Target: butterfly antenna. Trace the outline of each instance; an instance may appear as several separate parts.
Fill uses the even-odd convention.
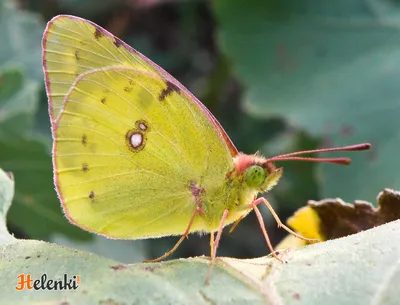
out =
[[[284,161],[294,160],[297,161],[303,161],[325,163],[330,163],[342,165],[346,165],[350,164],[350,158],[324,158],[304,157],[300,156],[302,155],[316,153],[334,152],[345,151],[359,151],[366,150],[370,149],[371,145],[370,143],[361,143],[361,144],[332,148],[327,148],[311,150],[302,151],[285,154],[280,155],[267,159],[267,162]]]

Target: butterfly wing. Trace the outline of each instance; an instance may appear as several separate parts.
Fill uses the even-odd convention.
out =
[[[53,125],[53,156],[55,184],[67,217],[74,223],[88,230],[114,238],[145,238],[183,233],[196,206],[192,190],[192,185],[216,188],[223,183],[226,173],[233,168],[232,154],[237,150],[227,144],[229,139],[208,110],[174,79],[111,35],[88,21],[74,17],[57,17],[48,26],[44,38],[44,67]],[[205,226],[200,217],[196,219],[192,231],[204,230]]]
[[[227,146],[233,156],[237,155],[238,151],[219,123],[205,106],[167,72],[121,40],[93,22],[75,16],[65,15],[60,15],[53,18],[47,25],[42,42],[43,56],[43,65],[47,95],[49,99],[49,111],[52,123],[57,119],[67,93],[78,76],[89,71],[106,67],[131,67],[141,71],[154,72],[167,81],[173,82],[193,100],[217,129],[221,139]]]

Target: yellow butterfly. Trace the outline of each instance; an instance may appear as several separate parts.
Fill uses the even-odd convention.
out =
[[[165,258],[174,251],[190,232],[209,232],[211,236],[211,272],[223,228],[233,222],[237,223],[254,209],[270,251],[275,256],[257,205],[261,203],[266,204],[279,225],[292,234],[301,237],[284,225],[265,198],[256,196],[274,187],[282,174],[282,168],[276,168],[272,162],[287,160],[315,161],[348,164],[348,158],[325,159],[298,157],[306,153],[369,149],[369,143],[338,148],[298,152],[269,158],[239,153],[221,126],[207,108],[176,80],[160,67],[113,35],[94,23],[74,16],[61,15],[52,19],[48,24],[43,37],[43,66],[54,142],[53,149],[54,181],[65,214],[72,223],[92,232],[116,239],[136,239],[153,238],[172,235],[182,235],[174,247],[155,261]]]

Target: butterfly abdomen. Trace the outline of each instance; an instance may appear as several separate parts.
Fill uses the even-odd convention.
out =
[[[202,208],[204,212],[201,216],[204,221],[208,231],[217,231],[223,214],[225,210],[229,211],[228,216],[225,222],[225,226],[233,222],[240,217],[245,215],[251,211],[251,208],[246,208],[245,203],[250,204],[257,194],[259,192],[253,188],[247,188],[243,175],[237,175],[232,172],[231,175],[227,175],[224,181],[219,186],[211,185],[205,188],[203,195]]]

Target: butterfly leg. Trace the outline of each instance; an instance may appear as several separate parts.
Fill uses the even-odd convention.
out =
[[[150,262],[157,262],[167,257],[173,253],[188,235],[190,233],[190,229],[194,221],[197,214],[198,212],[199,214],[203,213],[203,212],[200,206],[197,206],[195,210],[192,215],[186,230],[179,240],[178,241],[171,250],[170,250],[161,256],[155,259],[149,260],[147,260],[143,261],[147,263]]]
[[[232,233],[239,223],[245,216],[240,216],[235,222],[232,226],[229,231],[230,235]]]
[[[210,235],[210,254],[211,252],[210,257],[214,256],[213,255],[214,249],[214,232],[211,232]]]
[[[314,242],[320,240],[306,238],[298,234],[292,230],[284,224],[282,222],[279,217],[274,210],[270,204],[264,197],[261,197],[257,199],[250,205],[255,209],[256,214],[257,213],[256,206],[261,203],[264,203],[267,207],[276,221],[279,228],[281,227],[289,233],[293,235],[302,240]]]
[[[270,240],[264,223],[263,218],[256,204],[255,205],[254,202],[251,204],[255,212],[265,239],[269,249],[272,255],[273,256],[281,262],[284,263],[284,261],[280,258],[277,255],[272,245]]]
[[[205,283],[208,284],[210,279],[212,270],[215,263],[217,248],[218,248],[225,222],[228,216],[228,212],[230,212],[226,209],[225,209],[222,217],[220,223],[215,240],[209,242],[213,245],[211,245],[211,260],[210,265],[206,279]],[[213,237],[213,232],[212,235]]]

